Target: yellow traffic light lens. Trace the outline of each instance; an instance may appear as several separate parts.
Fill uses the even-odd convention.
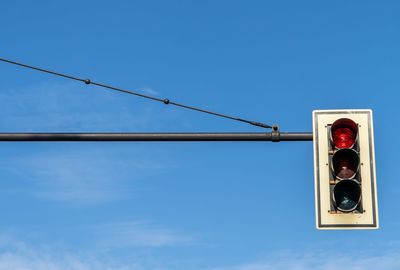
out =
[[[359,169],[360,159],[358,152],[352,149],[339,149],[341,150],[337,150],[333,155],[332,160],[333,173],[334,172],[336,178],[341,180],[344,179],[350,179],[354,178]]]

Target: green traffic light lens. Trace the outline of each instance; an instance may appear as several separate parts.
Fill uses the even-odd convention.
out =
[[[335,185],[333,192],[334,197],[333,198],[336,206],[340,211],[345,212],[350,212],[355,210],[360,202],[361,198],[361,189],[360,185],[356,180],[352,179],[341,180],[341,181]]]

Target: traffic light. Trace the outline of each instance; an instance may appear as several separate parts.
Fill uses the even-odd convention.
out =
[[[378,217],[375,166],[372,110],[315,110],[313,114],[313,129],[315,182],[316,224],[318,229],[375,229],[379,227]]]

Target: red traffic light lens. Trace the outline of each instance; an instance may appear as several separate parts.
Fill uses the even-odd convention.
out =
[[[358,152],[352,149],[340,149],[335,152],[332,158],[332,167],[336,178],[341,179],[350,179],[354,178],[359,168],[360,160]]]
[[[360,202],[361,198],[361,189],[360,185],[356,180],[352,179],[347,179],[341,181],[335,185],[333,192],[333,196],[334,202],[339,211],[346,212],[350,212],[355,210]]]
[[[331,129],[331,139],[334,146],[338,149],[348,148],[352,148],[354,145],[357,139],[358,132],[358,128],[357,124],[353,121],[347,118],[342,118],[337,120],[332,124]]]

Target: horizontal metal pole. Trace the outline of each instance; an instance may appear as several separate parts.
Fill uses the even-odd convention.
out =
[[[269,133],[0,133],[0,141],[6,141],[10,142],[15,141],[35,141],[39,142],[50,141],[276,141],[313,141],[313,136],[311,132],[271,132]]]

